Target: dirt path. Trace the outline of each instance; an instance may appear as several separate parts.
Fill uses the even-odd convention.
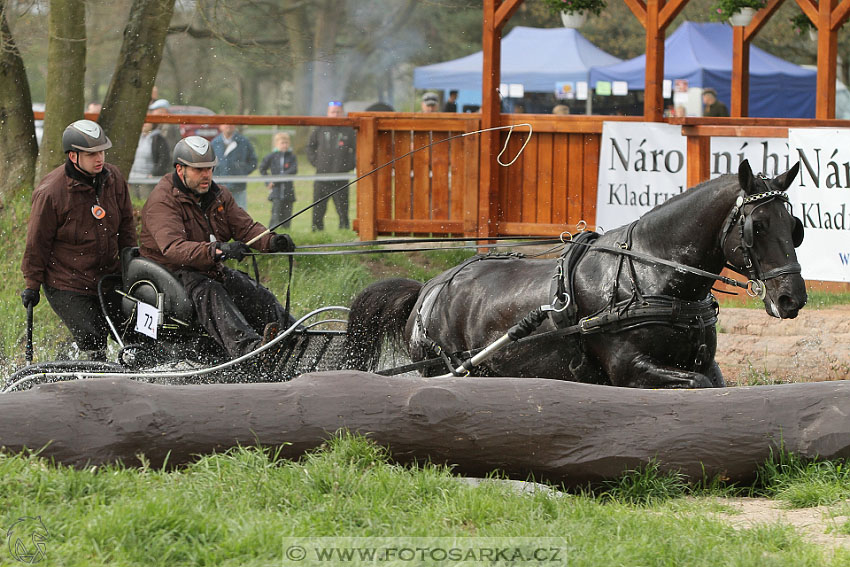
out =
[[[787,381],[813,381],[850,379],[850,304],[826,309],[803,309],[797,318],[790,320],[779,320],[769,316],[762,310],[738,308],[721,308],[718,326],[719,333],[716,359],[729,384]]]
[[[836,515],[836,508],[842,505],[790,509],[784,508],[782,502],[763,498],[721,498],[717,501],[730,510],[730,513],[721,513],[717,516],[737,529],[748,529],[759,525],[780,523],[790,525],[808,542],[833,548],[839,546],[850,547],[850,536],[840,533],[839,528],[849,520],[846,516]]]

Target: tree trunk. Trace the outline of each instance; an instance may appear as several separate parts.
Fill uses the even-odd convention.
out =
[[[24,64],[8,24],[6,16],[6,0],[0,0],[0,207],[23,190],[31,189],[33,185],[38,147],[36,141],[30,91]]]
[[[104,101],[100,122],[113,144],[108,161],[118,167],[125,176],[129,175],[151,94],[159,68],[168,28],[173,12],[175,0],[134,0],[124,32],[124,40],[110,85]]]
[[[70,123],[83,117],[84,107],[84,80],[86,65],[86,46],[85,3],[78,0],[51,0],[48,21],[49,34],[48,45],[47,84],[45,104],[46,108],[42,140],[39,153],[36,179],[40,179],[46,174],[63,163],[65,158],[61,141],[63,131]]]
[[[122,461],[137,466],[143,453],[153,467],[184,464],[201,455],[240,445],[282,446],[282,457],[295,458],[316,447],[340,428],[362,434],[390,449],[395,461],[448,463],[457,473],[480,476],[498,469],[517,479],[535,478],[572,486],[612,479],[657,460],[662,470],[679,470],[693,480],[719,475],[735,483],[753,480],[758,466],[782,449],[803,457],[842,458],[850,457],[850,425],[845,414],[850,402],[850,381],[696,390],[642,390],[537,379],[499,378],[398,378],[351,371],[339,371],[305,375],[287,383],[232,385],[165,386],[108,378],[63,382],[0,396],[0,446],[13,453],[27,447],[56,462],[79,467]]]
[[[343,100],[344,90],[339,85],[335,66],[338,36],[342,25],[346,20],[346,3],[335,0],[323,0],[324,5],[314,13],[316,18],[311,67],[312,71],[312,90],[311,113],[315,114],[324,115],[327,108],[328,101],[335,100]]]

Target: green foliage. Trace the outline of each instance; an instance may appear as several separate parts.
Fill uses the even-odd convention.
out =
[[[655,497],[636,496],[631,487],[616,498],[564,493],[552,488],[522,494],[495,476],[474,485],[459,481],[447,467],[430,464],[403,467],[394,461],[391,453],[363,437],[341,432],[296,462],[280,458],[288,448],[238,448],[204,458],[174,471],[116,466],[93,467],[82,470],[56,466],[34,456],[0,456],[0,527],[10,526],[21,516],[40,516],[50,534],[45,544],[50,564],[74,566],[123,565],[170,566],[283,564],[283,538],[342,537],[431,537],[532,537],[555,538],[571,566],[618,565],[723,565],[749,567],[768,565],[822,566],[843,564],[847,557],[804,541],[789,525],[769,524],[735,530],[717,516],[719,505],[695,492],[690,499],[672,498],[682,485],[676,479],[660,481],[667,487],[640,491]],[[654,472],[632,475],[626,485],[655,485],[663,476]],[[0,562],[9,557],[3,547]]]
[[[804,12],[800,11],[798,13],[789,19],[795,31],[798,35],[803,33],[809,30],[814,30],[815,26]]]
[[[611,481],[603,483],[603,491],[600,496],[604,500],[609,500],[629,505],[640,506],[652,505],[685,495],[688,490],[686,479],[682,474],[676,471],[661,472],[659,463],[654,460],[642,468],[626,471],[617,481]]]
[[[785,502],[789,507],[801,508],[832,504],[850,498],[850,467],[845,460],[825,461],[814,459],[806,459],[780,449],[759,469],[756,492]]]
[[[747,7],[759,10],[766,5],[766,0],[715,0],[711,8],[711,19],[715,21],[726,21],[730,17],[741,9]]]
[[[552,14],[556,16],[562,12],[570,13],[580,12],[584,11],[598,16],[606,6],[605,0],[541,0],[546,6]]]

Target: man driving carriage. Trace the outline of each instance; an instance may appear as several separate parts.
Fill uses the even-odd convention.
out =
[[[289,252],[295,250],[290,235],[270,233],[237,204],[229,191],[212,181],[212,172],[218,161],[209,141],[199,136],[190,136],[177,143],[173,152],[174,172],[166,175],[159,181],[142,210],[141,255],[160,264],[173,272],[184,287],[194,307],[199,322],[210,336],[233,358],[247,354],[273,338],[279,329],[287,327],[294,321],[271,292],[244,273],[225,266],[223,261],[233,259],[240,262],[250,251],[247,241],[258,251]]]

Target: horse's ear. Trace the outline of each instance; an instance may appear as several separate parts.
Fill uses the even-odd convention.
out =
[[[745,159],[740,163],[738,173],[739,184],[744,193],[748,195],[753,193],[754,189],[754,179],[752,171],[747,159]]]
[[[783,191],[787,190],[791,185],[796,177],[799,171],[800,167],[800,163],[798,162],[793,166],[786,172],[778,176],[774,179],[774,183],[780,186]]]

